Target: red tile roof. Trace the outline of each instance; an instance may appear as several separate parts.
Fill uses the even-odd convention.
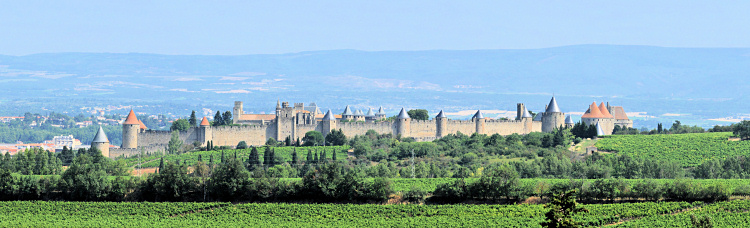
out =
[[[140,123],[132,109],[131,108],[130,112],[127,117],[123,124],[130,124],[139,125]]]
[[[599,107],[600,111],[602,114],[604,118],[614,118],[609,112],[607,108],[604,103],[605,102],[602,102]]]
[[[595,102],[590,105],[589,110],[585,111],[587,112],[580,118],[605,118],[596,104]]]
[[[200,124],[200,126],[206,126],[210,125],[209,122],[205,116],[204,116]]]

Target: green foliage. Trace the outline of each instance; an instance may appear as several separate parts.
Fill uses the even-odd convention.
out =
[[[425,109],[415,109],[407,111],[407,113],[411,119],[416,120],[427,120],[430,118],[427,110]]]
[[[194,110],[191,113],[190,117],[189,118],[189,123],[190,127],[194,127],[198,125],[196,114]]]
[[[321,132],[316,131],[308,131],[302,139],[303,143],[304,142],[302,146],[316,146],[323,145],[324,141],[324,139]]]
[[[184,143],[179,138],[178,132],[174,131],[171,133],[171,137],[169,142],[168,143],[168,152],[171,154],[175,154],[181,152],[182,143]]]
[[[549,208],[549,210],[545,215],[547,221],[540,223],[543,227],[554,228],[559,228],[580,227],[581,223],[576,221],[573,217],[576,213],[588,212],[587,208],[579,207],[576,201],[576,190],[570,190],[570,191],[556,195],[551,198],[549,203],[545,205],[545,208]]]
[[[632,156],[632,157],[664,161],[676,161],[685,167],[695,167],[711,159],[725,159],[735,157],[741,155],[747,155],[750,150],[750,141],[729,141],[730,133],[699,133],[697,134],[640,135],[622,135],[608,136],[599,140],[596,144],[600,151],[610,151]]]
[[[739,137],[743,140],[750,138],[750,121],[748,120],[744,120],[739,123],[733,125],[733,127],[732,132],[733,132],[735,136]]]
[[[241,141],[237,144],[236,149],[247,149],[247,147],[248,147],[246,142],[245,141]]]
[[[341,129],[335,130],[337,129],[333,129],[330,133],[326,135],[325,140],[325,144],[329,146],[338,146],[345,145],[347,142],[346,137]]]
[[[171,126],[170,129],[172,131],[184,131],[188,130],[191,126],[195,126],[190,124],[187,119],[178,119],[174,121],[173,121]]]

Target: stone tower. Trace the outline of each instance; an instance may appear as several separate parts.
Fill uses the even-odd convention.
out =
[[[520,103],[518,106],[519,110],[516,111],[521,113],[521,115],[518,120],[522,121],[522,123],[524,127],[523,133],[526,134],[530,133],[533,129],[533,117],[525,108],[524,104]]]
[[[121,148],[138,148],[138,134],[140,130],[141,126],[140,122],[137,118],[132,109],[123,123],[123,140]]]
[[[199,134],[200,138],[199,139],[201,143],[201,145],[205,146],[206,145],[208,141],[212,141],[213,139],[212,129],[209,122],[205,116],[204,116],[199,126],[200,128]]]
[[[232,116],[234,125],[235,124],[238,124],[240,119],[240,117],[243,113],[244,115],[243,106],[243,102],[241,101],[235,101],[234,104],[233,113],[232,111],[233,116]]]
[[[396,135],[400,135],[403,137],[409,137],[410,133],[410,119],[404,108],[402,108],[397,118],[396,122],[397,126],[396,131]]]
[[[560,109],[557,104],[555,97],[553,96],[551,100],[544,113],[542,113],[542,132],[552,132],[556,128],[560,128],[564,126],[565,120],[565,115]]]
[[[101,125],[93,140],[91,144],[91,147],[99,150],[104,157],[108,157],[110,156],[109,149],[109,142],[108,138],[102,128]]]
[[[522,103],[517,103],[517,115],[516,120],[522,120],[522,116],[525,114],[522,112],[526,111],[525,105]]]
[[[445,115],[442,109],[435,118],[436,122],[436,136],[437,138],[441,138],[446,136],[448,132],[447,127],[447,123],[448,119]]]
[[[565,119],[565,127],[568,128],[572,128],[575,124],[575,123],[572,119],[571,115],[567,115]]]
[[[297,139],[295,133],[296,122],[294,112],[294,108],[289,106],[288,102],[281,103],[281,107],[277,107],[276,114],[276,132],[277,140],[283,141],[288,135],[293,141]]]
[[[345,108],[344,112],[342,114],[342,119],[345,120],[350,121],[354,120],[354,116],[355,114],[350,108],[348,104]]]
[[[322,126],[322,134],[324,138],[333,130],[336,129],[336,119],[332,113],[330,109],[329,109],[323,118],[321,122]]]
[[[475,132],[478,134],[485,134],[485,123],[486,121],[482,114],[480,110],[478,110],[472,118],[472,119],[475,123]]]

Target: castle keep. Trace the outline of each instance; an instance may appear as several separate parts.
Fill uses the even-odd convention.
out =
[[[303,138],[305,133],[311,131],[321,132],[325,136],[334,129],[341,129],[346,136],[364,135],[369,129],[381,134],[390,134],[413,138],[417,141],[430,141],[459,132],[466,134],[498,134],[502,135],[519,134],[527,134],[531,132],[551,132],[556,128],[573,125],[572,117],[564,115],[553,96],[544,111],[533,117],[522,102],[517,105],[516,119],[511,120],[486,118],[479,109],[470,120],[454,120],[447,118],[442,109],[432,120],[413,120],[407,115],[406,110],[402,108],[396,118],[388,119],[382,107],[376,112],[371,108],[366,113],[359,110],[354,111],[347,105],[342,115],[334,115],[329,109],[325,114],[321,113],[316,104],[312,103],[306,107],[301,102],[290,106],[288,102],[277,102],[275,114],[244,114],[242,101],[236,101],[233,110],[233,126],[211,126],[205,116],[199,125],[179,132],[179,137],[185,145],[197,142],[205,146],[209,140],[216,146],[234,146],[243,140],[249,145],[264,145],[268,139],[284,140],[288,137],[294,140]],[[121,148],[113,148],[108,151],[112,157],[124,154],[132,154],[142,151],[149,152],[165,150],[171,137],[171,131],[156,131],[147,129],[131,110],[123,124],[123,143]],[[601,124],[610,135],[615,123],[632,127],[632,121],[628,120],[621,107],[613,107],[611,112],[618,114],[611,117],[600,114],[602,109],[594,104],[582,120],[588,124]],[[625,116],[622,120],[614,116]]]

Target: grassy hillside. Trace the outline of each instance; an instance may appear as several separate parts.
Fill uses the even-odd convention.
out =
[[[750,141],[730,141],[731,133],[699,133],[697,134],[644,135],[619,135],[607,136],[599,140],[596,145],[601,151],[611,151],[636,157],[651,158],[662,160],[667,160],[678,161],[685,167],[695,167],[706,161],[714,159],[721,159],[738,156],[750,156]]]

